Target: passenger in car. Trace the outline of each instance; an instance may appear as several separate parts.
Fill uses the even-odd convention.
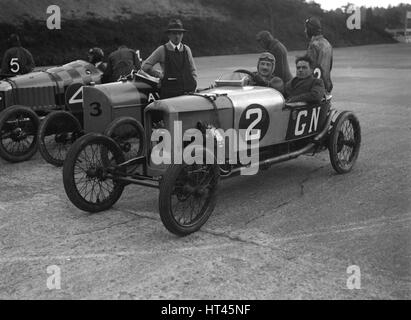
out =
[[[263,52],[260,56],[257,63],[257,72],[254,72],[251,80],[249,84],[252,85],[264,86],[271,87],[277,90],[282,93],[284,92],[284,83],[282,79],[274,75],[275,67],[275,62],[276,62],[275,58],[272,54],[268,52]]]
[[[323,80],[314,77],[313,70],[313,64],[311,60],[308,56],[303,56],[301,57],[297,57],[296,62],[296,68],[297,72],[296,77],[287,83],[285,87],[285,95],[288,99],[287,98],[287,102],[297,102],[320,103],[324,97],[326,92]]]

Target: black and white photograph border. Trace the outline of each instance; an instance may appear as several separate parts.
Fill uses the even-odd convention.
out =
[[[92,0],[88,1],[48,0],[0,0],[0,287],[0,300],[234,300],[407,300],[411,298],[411,139],[411,2],[358,0],[348,5],[347,1],[243,0],[230,1],[204,0]],[[252,156],[249,163],[219,162],[213,153],[226,137],[227,129],[244,130],[233,141],[246,141],[232,148],[253,151],[251,140],[257,140],[257,161]],[[163,141],[183,141],[179,150],[161,150],[156,156],[172,161],[191,141],[200,155],[193,162],[154,164],[151,152]],[[180,314],[190,317],[199,310],[164,304],[164,315]],[[249,307],[245,304],[226,306],[225,314],[246,314]],[[193,139],[192,129],[216,144],[211,149]],[[268,45],[259,36],[264,30],[272,37]],[[183,130],[177,136],[172,122],[177,119]],[[296,83],[309,79],[305,94]],[[169,138],[153,139],[152,131],[160,135],[166,131]],[[205,153],[217,163],[200,163]],[[243,174],[242,169],[258,168],[251,174]],[[301,72],[305,64],[310,75],[306,78]],[[271,68],[267,76],[263,64]],[[177,217],[178,205],[184,213]]]

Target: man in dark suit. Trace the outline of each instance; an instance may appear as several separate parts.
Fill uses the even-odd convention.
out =
[[[287,102],[297,102],[320,103],[324,97],[326,93],[323,80],[321,79],[317,79],[313,74],[313,63],[308,56],[303,56],[296,59],[296,64],[297,74],[295,78],[294,78],[286,84],[285,91],[287,99]]]

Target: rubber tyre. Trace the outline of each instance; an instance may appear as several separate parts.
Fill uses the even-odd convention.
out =
[[[6,109],[0,113],[0,134],[2,137],[2,131],[6,123],[9,118],[17,115],[21,115],[29,118],[32,126],[31,130],[35,132],[33,136],[33,140],[30,145],[28,149],[23,151],[18,154],[10,152],[3,144],[0,136],[0,157],[10,162],[15,163],[24,161],[28,160],[36,153],[38,145],[37,141],[38,141],[37,133],[39,128],[40,122],[39,118],[35,112],[31,109],[24,106],[20,106],[16,105]]]
[[[219,167],[216,165],[206,165],[211,167],[210,171],[215,179],[216,179],[215,184],[210,193],[207,206],[198,218],[196,218],[194,222],[188,225],[183,225],[178,222],[174,216],[172,205],[172,197],[175,190],[176,182],[183,172],[188,165],[184,164],[174,164],[169,167],[164,175],[160,184],[159,207],[160,215],[162,222],[168,231],[178,236],[186,236],[197,231],[206,223],[214,209],[216,204],[219,179]]]
[[[351,171],[358,157],[360,149],[361,143],[361,130],[358,118],[355,115],[355,114],[349,111],[343,111],[337,118],[332,126],[329,138],[329,153],[330,159],[332,166],[337,173],[342,174],[347,173]],[[343,126],[346,121],[350,121],[352,126],[353,130],[354,143],[348,160],[344,166],[338,155],[340,153],[345,145],[343,140],[344,135],[341,131]]]
[[[129,155],[125,151],[125,159],[128,160],[132,158],[141,156],[144,152],[146,143],[145,142],[145,133],[144,129],[142,125],[139,121],[134,118],[130,117],[121,117],[112,121],[109,125],[104,132],[104,134],[113,139],[120,145],[119,140],[118,142],[115,136],[115,131],[119,129],[128,125],[132,126],[136,131],[139,137],[140,142],[139,146],[138,151],[134,153]]]
[[[63,181],[65,192],[72,203],[79,209],[92,213],[100,212],[111,208],[118,200],[121,196],[124,189],[124,184],[109,179],[113,182],[113,189],[108,198],[104,201],[89,201],[80,193],[75,181],[75,170],[78,159],[80,155],[88,146],[95,145],[100,145],[102,149],[95,154],[99,154],[103,150],[106,152],[110,151],[113,155],[113,159],[115,160],[115,164],[119,164],[125,161],[122,151],[114,141],[108,137],[102,134],[90,133],[78,139],[72,146],[67,155],[63,168]],[[101,161],[100,165],[105,161]]]
[[[65,153],[61,154],[61,157],[58,157],[52,154],[48,147],[48,145],[45,140],[52,126],[59,122],[67,124],[66,128],[69,128],[68,131],[64,131],[60,133],[71,132],[73,136],[73,138],[81,136],[82,128],[79,120],[70,113],[65,111],[57,111],[51,113],[41,122],[38,134],[39,148],[40,153],[45,160],[49,163],[57,167],[63,166],[67,153],[74,141],[68,141],[63,144],[66,148],[65,149]]]

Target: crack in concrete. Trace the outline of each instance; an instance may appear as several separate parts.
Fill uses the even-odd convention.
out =
[[[134,221],[138,219],[138,217],[136,217],[134,218],[120,223],[112,224],[103,228],[90,230],[88,231],[76,233],[72,234],[76,236],[81,235],[89,234],[102,231],[115,227],[127,224],[128,223]]]
[[[308,173],[306,178],[305,178],[299,183],[300,187],[300,195],[303,196],[304,196],[304,184],[309,181],[312,177],[312,173],[313,174],[328,166],[328,164],[321,166],[313,170]]]
[[[261,218],[265,216],[272,211],[268,212],[267,212],[255,217],[248,220],[245,224],[246,226],[250,224],[252,222]],[[294,200],[290,200],[285,202],[284,202],[280,204],[274,208],[273,207],[273,211],[274,211],[291,203]]]

